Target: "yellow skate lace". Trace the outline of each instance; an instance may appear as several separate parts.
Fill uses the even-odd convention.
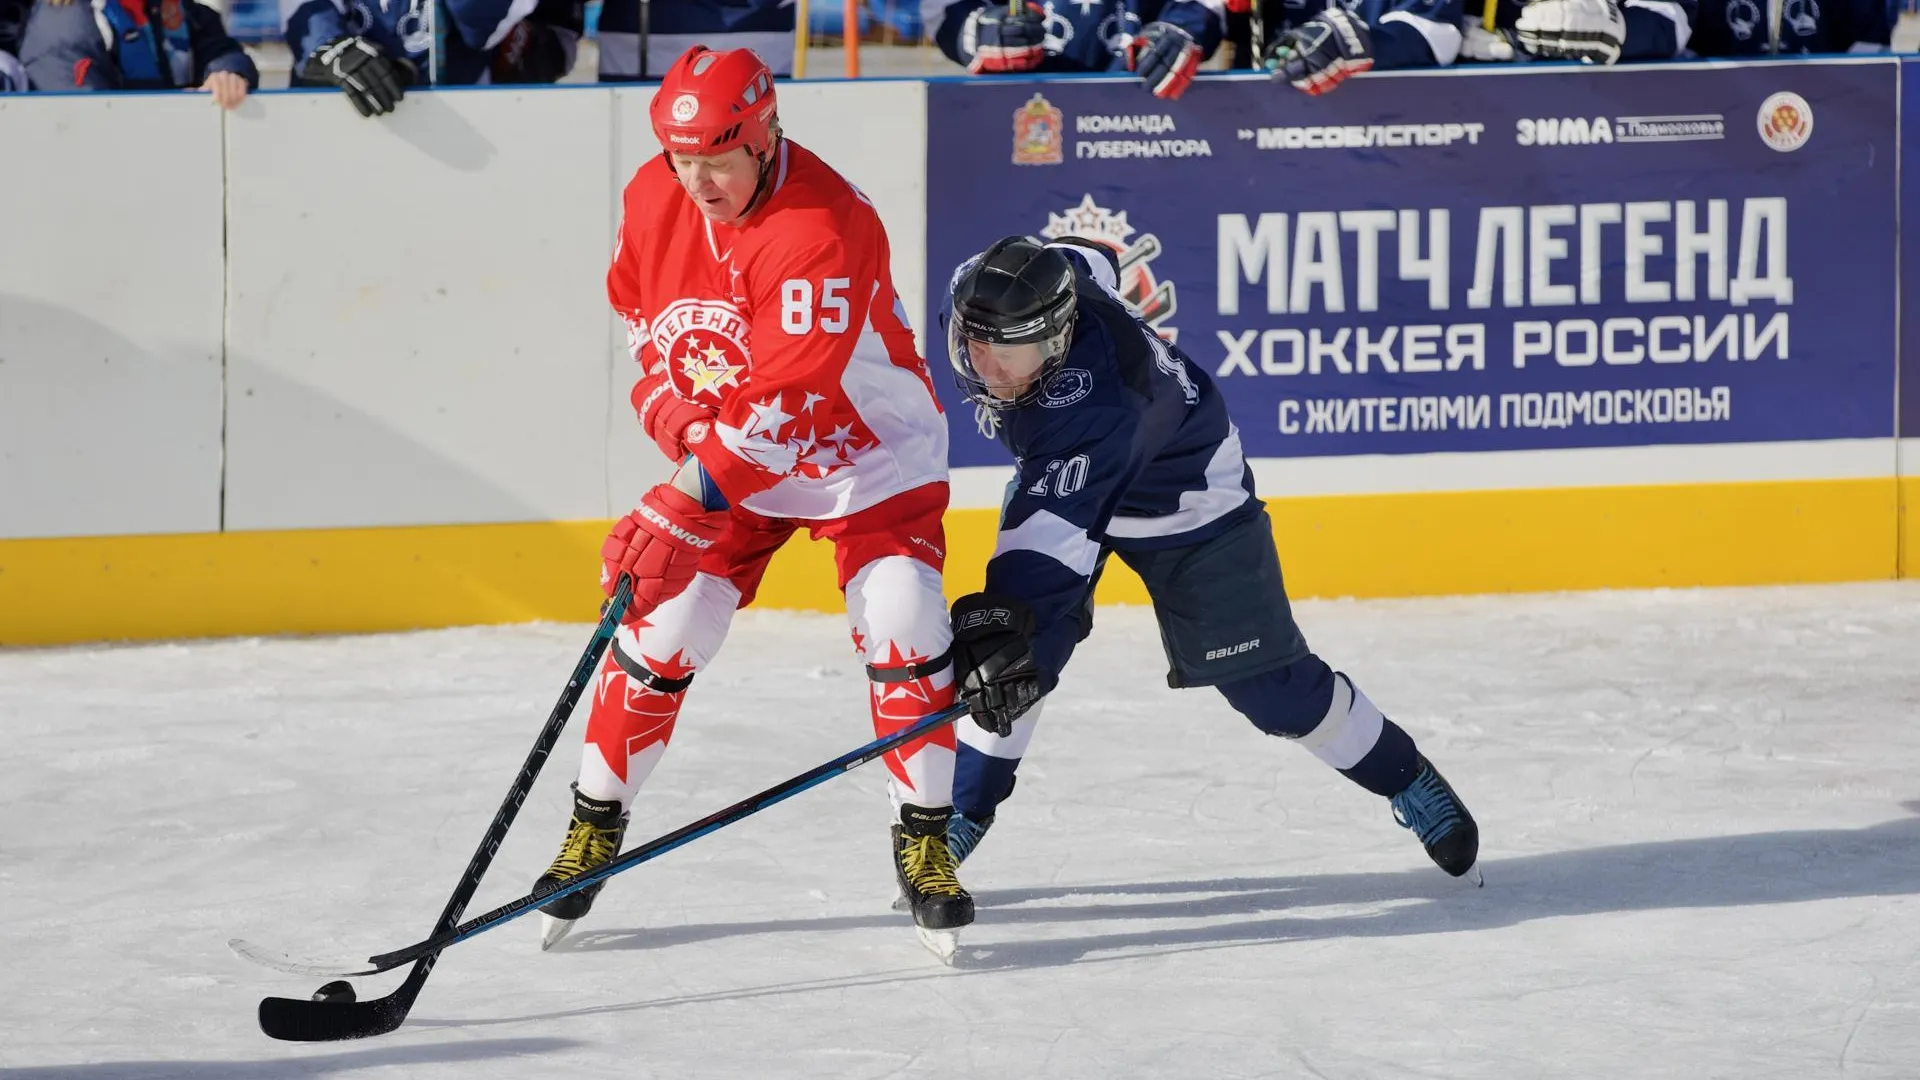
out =
[[[901,860],[904,873],[910,884],[923,895],[958,895],[964,892],[957,878],[956,865],[944,838],[940,836],[903,836],[902,841]]]
[[[611,860],[617,851],[618,835],[616,830],[603,829],[590,823],[576,819],[572,823],[561,850],[547,872],[547,876],[562,879],[570,878]]]

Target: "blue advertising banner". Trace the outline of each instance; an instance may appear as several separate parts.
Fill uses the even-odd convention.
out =
[[[1485,72],[1355,80],[1317,100],[1260,79],[1203,80],[1178,102],[1157,102],[1129,81],[978,81],[929,86],[928,320],[939,318],[954,266],[1002,234],[1085,235],[1118,252],[1127,295],[1148,321],[1217,377],[1251,456],[1271,457],[1870,437],[1891,435],[1895,320],[1897,64],[1884,60],[1673,68]],[[1005,453],[972,433],[973,416],[941,378],[953,415],[955,465],[1000,463]],[[944,366],[944,336],[934,324],[927,335],[932,362]]]

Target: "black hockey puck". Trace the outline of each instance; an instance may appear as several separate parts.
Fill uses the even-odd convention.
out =
[[[333,1004],[353,1003],[356,999],[356,994],[351,984],[343,980],[331,982],[320,987],[312,995],[312,1001]]]

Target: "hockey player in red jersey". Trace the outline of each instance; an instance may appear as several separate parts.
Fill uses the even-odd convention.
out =
[[[756,54],[692,47],[675,62],[651,101],[651,122],[664,152],[639,169],[624,193],[624,217],[607,285],[611,303],[629,325],[629,347],[642,369],[631,398],[643,428],[679,470],[614,527],[602,553],[607,592],[624,573],[634,580],[634,601],[594,687],[570,830],[543,883],[563,880],[618,854],[634,795],[665,751],[690,684],[720,648],[735,610],[751,602],[770,558],[799,528],[833,543],[856,650],[866,665],[874,730],[887,735],[953,703],[950,628],[941,588],[947,484],[947,428],[891,279],[889,242],[875,209],[844,178],[779,131],[772,76]],[[946,840],[954,757],[952,730],[944,727],[887,755],[895,869],[924,940],[950,959],[956,930],[973,919],[973,900],[959,884]],[[549,946],[590,908],[597,885],[547,904],[543,941]]]

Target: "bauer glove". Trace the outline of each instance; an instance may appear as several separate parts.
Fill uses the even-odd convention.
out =
[[[1014,723],[1042,697],[1040,675],[1030,647],[1035,622],[1031,608],[1017,600],[985,593],[974,593],[957,600],[952,608],[953,652],[958,693],[978,726],[1003,737],[1010,735]]]
[[[631,625],[685,589],[697,571],[700,560],[725,534],[730,516],[726,510],[707,511],[698,500],[667,483],[655,485],[642,499],[641,506],[617,522],[603,545],[601,583],[606,596],[612,596],[622,575],[633,578],[632,600],[622,620]]]

